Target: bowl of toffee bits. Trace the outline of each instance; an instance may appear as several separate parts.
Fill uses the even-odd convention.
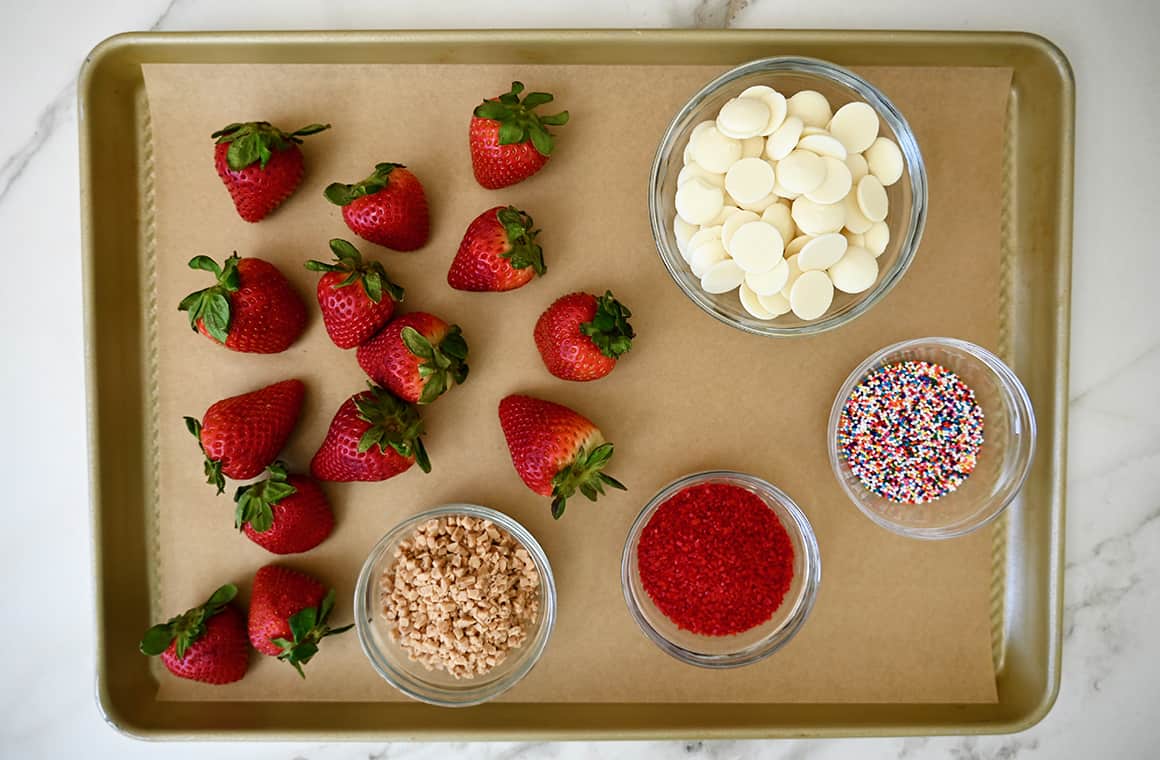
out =
[[[874,522],[901,535],[923,539],[942,539],[965,535],[996,519],[1017,496],[1030,471],[1036,439],[1036,423],[1030,400],[1017,376],[993,353],[966,341],[933,337],[900,342],[875,352],[851,372],[835,398],[829,420],[829,459],[836,478],[853,503]]]
[[[763,479],[733,471],[708,471],[685,476],[664,487],[647,503],[631,527],[622,553],[621,572],[622,588],[629,611],[644,634],[669,655],[684,662],[708,668],[731,668],[758,662],[785,646],[803,626],[815,601],[821,578],[820,551],[810,522],[789,496]]]
[[[471,706],[490,700],[514,686],[532,669],[546,647],[556,617],[556,592],[551,567],[541,546],[522,525],[499,511],[475,505],[455,504],[429,510],[403,521],[384,536],[372,550],[360,573],[355,596],[356,626],[361,646],[373,666],[385,680],[411,698],[439,706]]]

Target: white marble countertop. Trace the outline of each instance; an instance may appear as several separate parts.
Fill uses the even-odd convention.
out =
[[[750,758],[1069,758],[1154,757],[1155,713],[1160,704],[1160,585],[1160,488],[1152,476],[1160,466],[1160,409],[1149,389],[1160,373],[1160,338],[1154,310],[1160,263],[1154,237],[1134,235],[1160,206],[1160,188],[1155,174],[1160,142],[1160,5],[1153,0],[959,0],[943,3],[909,0],[780,2],[776,0],[470,0],[419,3],[287,0],[140,0],[112,3],[71,0],[53,3],[0,3],[5,116],[0,123],[0,230],[9,263],[0,287],[0,342],[4,350],[0,447],[8,505],[0,540],[0,570],[7,581],[5,655],[0,661],[0,754],[11,758],[142,757],[343,760],[350,758],[584,758],[596,756]],[[122,737],[102,722],[93,698],[92,610],[86,480],[75,79],[84,54],[103,37],[126,30],[592,27],[706,27],[1019,29],[1042,33],[1063,48],[1075,69],[1078,93],[1071,422],[1063,684],[1056,707],[1042,723],[1023,734],[1007,737],[699,743],[406,745],[402,744],[148,744]]]

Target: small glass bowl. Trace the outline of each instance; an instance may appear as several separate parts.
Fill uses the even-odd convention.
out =
[[[1018,494],[1031,470],[1036,438],[1036,423],[1030,399],[1015,373],[990,351],[968,342],[951,338],[929,337],[896,343],[874,353],[850,373],[834,400],[828,424],[829,458],[834,473],[846,494],[869,519],[898,534],[919,539],[947,539],[967,534],[996,519]],[[983,429],[984,441],[978,455],[976,468],[958,489],[930,503],[916,505],[895,503],[868,490],[851,470],[839,450],[838,427],[844,405],[858,383],[881,366],[907,361],[926,361],[942,365],[953,372],[972,389],[984,414]]]
[[[792,499],[779,489],[763,479],[732,471],[706,471],[685,476],[667,485],[647,503],[631,527],[622,553],[621,570],[622,590],[631,615],[644,633],[664,651],[678,660],[702,667],[720,669],[744,666],[763,660],[787,644],[803,626],[814,604],[821,579],[820,551],[811,524]],[[757,495],[774,513],[787,532],[794,549],[793,581],[781,605],[767,622],[739,634],[727,636],[706,636],[681,629],[656,607],[641,583],[638,564],[638,546],[643,530],[659,507],[678,492],[688,487],[707,483],[727,484],[741,487]]]
[[[547,557],[539,543],[522,525],[501,512],[481,506],[466,504],[450,504],[423,512],[399,523],[375,545],[363,566],[357,582],[354,601],[356,628],[361,647],[373,666],[384,679],[407,696],[436,706],[455,707],[477,705],[498,696],[519,682],[534,666],[544,651],[555,622],[557,598],[553,574]],[[423,665],[410,659],[406,651],[390,638],[388,622],[382,617],[379,579],[395,560],[394,553],[400,542],[412,535],[415,529],[428,520],[446,516],[468,516],[488,520],[512,536],[533,558],[540,577],[540,602],[537,617],[531,624],[528,638],[522,647],[510,651],[506,659],[487,674],[469,679],[456,679],[442,670],[427,670]]]
[[[899,110],[873,85],[847,69],[817,59],[794,57],[776,57],[753,61],[728,71],[706,85],[677,113],[663,137],[654,158],[649,183],[649,216],[655,243],[670,276],[689,299],[714,318],[746,332],[769,336],[813,335],[842,326],[861,315],[878,303],[902,278],[914,258],[925,224],[928,203],[925,165],[914,134]],[[888,188],[890,241],[884,253],[878,256],[879,278],[868,291],[854,295],[835,291],[832,306],[821,319],[803,322],[791,312],[770,320],[758,320],[743,309],[736,291],[716,295],[705,292],[680,253],[673,228],[677,176],[683,164],[682,155],[694,127],[702,121],[714,118],[722,106],[750,86],[766,84],[788,96],[808,88],[826,95],[834,110],[851,101],[864,101],[873,107],[880,117],[880,135],[892,138],[901,150],[905,167],[901,179]]]

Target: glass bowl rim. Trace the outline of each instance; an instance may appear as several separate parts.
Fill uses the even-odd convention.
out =
[[[969,534],[993,522],[1004,512],[1021,492],[1032,467],[1037,438],[1037,426],[1033,407],[1026,389],[1013,370],[994,353],[972,342],[950,337],[928,336],[896,342],[873,352],[848,374],[832,403],[827,430],[827,447],[832,472],[849,500],[867,517],[879,526],[905,537],[931,541],[955,538]],[[898,524],[868,509],[842,474],[843,463],[837,442],[837,430],[844,403],[860,380],[871,370],[882,365],[885,357],[896,352],[924,348],[938,348],[961,352],[979,361],[997,378],[999,384],[1012,400],[1014,410],[1024,424],[1029,454],[1020,461],[1018,471],[1012,479],[1014,486],[1008,495],[988,513],[976,513],[949,527],[910,528]]]
[[[815,605],[822,575],[821,553],[812,524],[794,500],[770,482],[759,477],[737,471],[720,469],[694,472],[676,479],[665,485],[646,503],[630,527],[621,553],[621,580],[622,592],[631,616],[645,635],[664,652],[685,663],[711,669],[728,669],[753,664],[769,657],[789,643],[802,628]],[[645,616],[632,585],[632,549],[649,520],[659,507],[673,495],[688,486],[715,481],[742,484],[762,493],[789,516],[791,525],[782,525],[788,530],[796,530],[804,555],[802,563],[805,577],[796,607],[782,623],[757,641],[737,651],[716,654],[694,651],[672,641],[654,627]],[[778,510],[767,504],[777,515]]]
[[[648,188],[648,208],[654,243],[667,272],[677,286],[697,307],[719,321],[747,333],[769,337],[790,337],[815,335],[844,326],[876,306],[901,280],[913,262],[925,228],[928,202],[928,184],[924,159],[912,129],[900,110],[873,84],[848,69],[824,60],[800,56],[775,56],[750,61],[728,70],[706,84],[684,104],[670,122],[659,143],[651,165]],[[893,132],[903,156],[910,182],[912,199],[908,224],[892,269],[882,275],[871,289],[845,313],[786,327],[746,324],[720,311],[709,296],[684,281],[680,253],[671,249],[668,243],[668,230],[672,221],[662,219],[659,204],[661,173],[664,159],[674,151],[678,124],[707,98],[737,79],[756,72],[784,72],[817,77],[851,89],[864,101],[871,105]]]
[[[452,502],[433,507],[399,521],[374,544],[362,566],[354,590],[354,606],[356,630],[361,649],[377,673],[394,688],[412,699],[442,707],[469,707],[487,702],[512,688],[531,670],[541,657],[551,637],[556,618],[557,593],[552,568],[546,553],[532,534],[514,518],[493,508],[462,502]],[[543,618],[534,640],[519,654],[519,664],[503,677],[480,683],[477,688],[455,690],[456,698],[444,697],[448,690],[409,675],[399,675],[370,637],[370,627],[374,624],[368,619],[376,611],[366,610],[366,599],[375,566],[391,544],[423,522],[436,518],[451,515],[466,515],[489,520],[504,530],[529,552],[540,575],[540,600]],[[421,684],[419,689],[410,682]]]

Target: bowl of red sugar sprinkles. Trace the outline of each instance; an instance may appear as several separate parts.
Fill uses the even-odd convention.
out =
[[[644,507],[631,528],[623,551],[621,569],[622,587],[629,610],[644,633],[666,653],[687,663],[710,668],[731,668],[750,664],[766,658],[788,643],[801,628],[812,609],[821,579],[820,553],[814,532],[804,513],[785,493],[761,478],[730,471],[711,471],[688,475],[666,486]]]
[[[1013,371],[990,351],[958,339],[931,337],[896,343],[873,354],[851,373],[836,396],[829,419],[829,456],[832,469],[845,492],[858,508],[874,522],[901,535],[924,539],[945,539],[964,535],[996,519],[1017,497],[1031,468],[1036,436],[1035,418],[1029,397]]]

